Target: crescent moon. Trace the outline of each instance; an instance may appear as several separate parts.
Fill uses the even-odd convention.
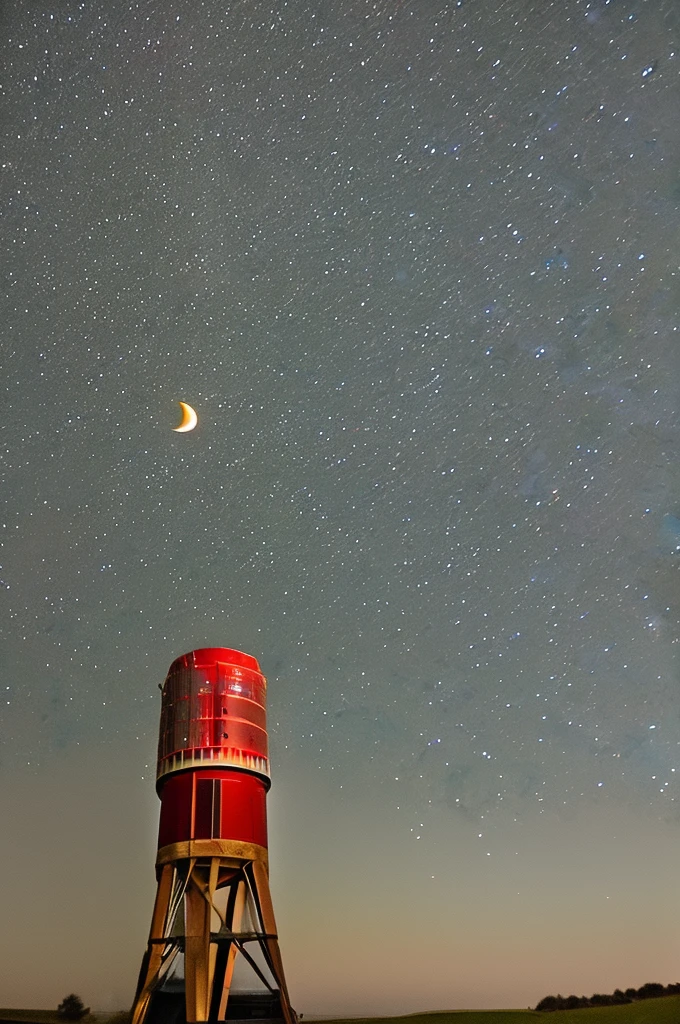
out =
[[[192,430],[196,427],[198,420],[197,414],[193,408],[186,403],[180,401],[179,404],[182,410],[183,417],[179,426],[173,428],[174,431],[179,432],[187,432]]]

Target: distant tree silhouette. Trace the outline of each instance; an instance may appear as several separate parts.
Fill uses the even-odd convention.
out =
[[[646,983],[637,990],[637,998],[640,999],[657,998],[666,994],[665,987],[659,983]]]
[[[626,1004],[639,1000],[650,999],[680,994],[680,981],[667,986],[657,983],[647,983],[638,989],[630,988],[623,991],[618,987],[612,994],[594,993],[590,998],[571,995],[566,998],[559,994],[546,996],[535,1007],[536,1011],[552,1012],[561,1010]]]
[[[555,1011],[559,1009],[557,996],[556,998],[553,994],[545,997],[537,1004],[535,1009],[538,1011],[547,1012]]]
[[[85,1007],[81,998],[77,994],[73,993],[66,996],[59,1005],[57,1009],[57,1013],[59,1017],[66,1021],[79,1021],[90,1012],[90,1007]]]

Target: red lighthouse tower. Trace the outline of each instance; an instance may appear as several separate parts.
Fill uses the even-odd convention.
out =
[[[163,686],[156,786],[161,804],[156,870],[158,886],[147,949],[142,964],[133,1010],[132,1024],[193,1024],[250,1018],[296,1022],[286,988],[268,882],[266,795],[270,785],[266,720],[266,682],[255,657],[227,648],[206,648],[188,653],[173,661]],[[252,976],[245,992],[233,992],[234,969],[239,966]]]

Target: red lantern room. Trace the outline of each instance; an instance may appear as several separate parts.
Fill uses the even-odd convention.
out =
[[[268,748],[266,726],[266,681],[255,658],[235,650],[223,648],[204,648],[182,655],[172,663],[162,689],[162,699],[157,772],[159,794],[166,775],[190,768],[225,767],[251,772],[269,780]]]

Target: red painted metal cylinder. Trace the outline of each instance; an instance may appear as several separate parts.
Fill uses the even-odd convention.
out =
[[[255,658],[236,650],[224,648],[207,648],[193,651],[178,658],[172,663],[163,686],[157,774],[157,788],[162,802],[158,848],[192,839],[230,839],[267,846],[266,795],[269,786],[268,739],[266,729],[266,681]]]
[[[267,787],[260,777],[238,771],[202,769],[196,769],[172,775],[163,785],[161,797],[162,801],[158,844],[159,848],[174,843],[197,839],[226,839],[253,843],[267,847],[266,799]]]

